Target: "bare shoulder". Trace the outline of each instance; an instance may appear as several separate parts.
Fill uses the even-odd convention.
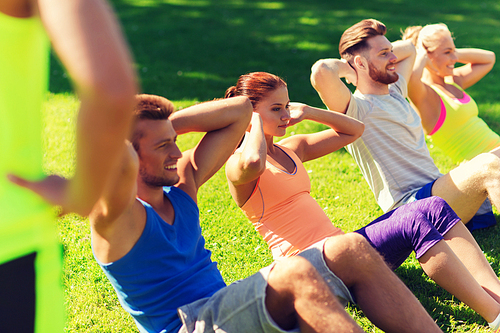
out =
[[[177,163],[177,167],[179,178],[179,182],[175,186],[179,188],[185,192],[197,203],[197,197],[198,187],[195,180],[195,175],[196,163],[193,156],[196,149],[197,148],[193,148],[182,152],[183,157],[179,159]]]
[[[138,199],[134,199],[130,206],[126,209],[118,216],[108,216],[95,209],[89,217],[92,229],[92,243],[94,253],[99,260],[104,263],[108,263],[118,260],[128,253],[133,247],[141,236],[144,230],[146,223],[147,215],[145,207]]]

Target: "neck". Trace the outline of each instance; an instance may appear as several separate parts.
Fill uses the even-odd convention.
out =
[[[143,183],[138,181],[137,196],[142,200],[148,203],[156,210],[161,210],[164,204],[164,198],[163,187],[150,187]]]
[[[175,213],[172,205],[168,198],[164,194],[163,187],[155,188],[144,188],[144,183],[140,191],[138,188],[138,197],[152,206],[156,213],[168,224],[173,225],[175,217]]]
[[[422,81],[429,84],[435,84],[443,86],[445,85],[444,77],[443,77],[439,75],[434,71],[425,68],[423,73],[422,76]]]
[[[275,150],[275,148],[273,142],[274,137],[270,135],[265,135],[265,138],[267,146],[267,153],[268,155],[272,155]]]
[[[389,94],[389,86],[386,84],[381,83],[374,81],[370,78],[364,78],[358,77],[358,81],[357,90],[358,90],[363,94],[384,95]]]

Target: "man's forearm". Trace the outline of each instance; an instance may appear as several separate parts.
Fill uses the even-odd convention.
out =
[[[178,134],[182,134],[192,132],[210,132],[222,129],[241,122],[245,127],[248,123],[248,116],[241,116],[246,114],[250,111],[251,105],[250,101],[245,97],[234,97],[226,99],[201,103],[173,113],[169,118]]]
[[[394,56],[395,54],[398,59],[397,62],[398,63],[416,54],[416,50],[414,45],[412,44],[410,40],[401,41],[400,39],[400,41],[396,41],[392,43]]]

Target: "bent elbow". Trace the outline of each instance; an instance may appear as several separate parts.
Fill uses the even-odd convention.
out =
[[[237,116],[236,121],[237,122],[242,125],[243,130],[245,130],[248,126],[250,122],[252,115],[253,111],[253,107],[251,102],[249,98],[245,96],[236,96],[238,97],[234,97],[230,98],[233,99],[235,104],[235,109],[238,113],[234,115]]]
[[[365,126],[365,124],[361,122],[360,121],[357,127],[357,130],[354,136],[354,140],[353,141],[357,140],[360,136],[361,137],[364,132]]]
[[[253,106],[249,98],[245,96],[238,96],[238,101],[241,111],[244,115],[248,117],[248,120],[250,120],[253,110]]]
[[[138,92],[138,85],[134,75],[125,75],[119,76],[113,80],[108,81],[106,80],[96,85],[96,88],[100,90],[97,92],[105,103],[111,107],[114,106],[115,111],[120,113],[127,112],[131,112],[135,106],[136,101],[135,97]]]
[[[107,127],[110,132],[116,131],[116,134],[128,129],[132,119],[132,114],[135,107],[136,99],[135,97],[138,91],[138,87],[134,76],[126,77],[121,76],[121,79],[107,80],[92,83],[91,87],[83,91],[79,91],[79,97],[82,104],[81,111],[86,113],[95,122]]]
[[[326,65],[325,65],[323,60],[319,60],[315,62],[311,68],[310,80],[312,85],[315,86],[318,79],[318,78],[325,69]]]
[[[319,60],[312,66],[311,71],[310,79],[311,85],[315,88],[317,88],[323,79],[331,69],[325,60]]]
[[[326,64],[326,63],[325,59],[321,59],[319,60],[318,60],[313,64],[311,68],[311,72],[312,74],[316,74],[316,73],[320,72],[328,67]]]
[[[362,136],[365,126],[363,122],[357,121],[357,122],[353,127],[352,125],[352,130],[349,134],[347,138],[348,142],[347,141],[346,145],[351,143],[355,141]]]
[[[259,154],[255,153],[250,156],[246,156],[244,164],[243,169],[247,171],[247,173],[257,174],[261,174],[265,169],[266,164],[266,160],[265,158],[261,158]]]
[[[130,63],[123,61],[117,61],[116,63],[101,71],[93,71],[87,75],[79,77],[75,82],[76,86],[76,91],[82,102],[86,102],[87,104],[105,111],[111,117],[123,116],[127,113],[131,115],[132,111],[135,106],[135,96],[139,90],[139,86],[137,76]]]

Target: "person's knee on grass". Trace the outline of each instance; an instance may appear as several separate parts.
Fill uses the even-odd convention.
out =
[[[350,332],[352,328],[362,331],[345,311],[343,307],[331,291],[322,277],[309,261],[299,256],[278,261],[270,274],[266,291],[266,308],[273,319],[282,329],[289,330],[300,327],[301,332],[338,332],[344,329]]]
[[[338,275],[345,284],[350,287],[365,276],[369,277],[372,268],[381,265],[386,266],[385,262],[379,254],[373,248],[364,237],[356,233],[347,233],[349,234],[331,237],[325,244],[324,255],[325,253],[325,260],[329,268],[337,275]]]

